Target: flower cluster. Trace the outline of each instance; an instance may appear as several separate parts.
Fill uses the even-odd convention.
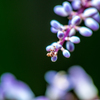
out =
[[[60,72],[52,71],[48,71],[45,75],[45,79],[49,85],[47,88],[46,93],[46,97],[47,97],[51,100],[99,100],[98,94],[98,90],[94,84],[92,79],[91,78],[84,70],[81,66],[76,65],[72,66],[71,66],[68,71],[68,73],[67,75],[65,71],[58,71]]]
[[[29,86],[25,83],[16,79],[14,75],[10,73],[3,73],[5,74],[1,75],[0,90],[0,100],[99,100],[98,94],[98,90],[94,84],[92,79],[84,70],[81,66],[76,65],[72,66],[68,69],[68,73],[67,75],[65,71],[61,71],[57,72],[52,70],[45,73],[45,79],[48,84],[47,89],[46,87],[45,95],[43,95],[35,97],[34,93],[32,91]]]
[[[30,88],[27,84],[21,81],[16,79],[14,75],[10,73],[5,73],[1,75],[0,90],[0,100],[32,100],[34,98],[34,94]]]
[[[57,39],[58,37],[59,41],[55,42],[50,45],[46,47],[46,51],[48,52],[47,55],[49,57],[51,57],[51,61],[54,62],[57,60],[57,54],[59,50],[61,50],[64,57],[69,58],[70,56],[70,52],[74,51],[75,47],[74,43],[75,44],[76,44],[80,43],[80,39],[77,35],[76,37],[75,34],[77,31],[83,36],[87,37],[91,36],[93,32],[91,31],[95,31],[99,29],[100,17],[99,10],[100,12],[100,0],[69,0],[70,2],[70,3],[67,1],[63,2],[62,5],[58,5],[54,7],[54,12],[58,15],[63,17],[67,17],[68,15],[69,22],[68,20],[68,25],[63,25],[56,20],[51,20],[50,24],[51,26],[51,32],[53,33],[57,33]],[[84,22],[84,23],[86,26],[87,27],[83,26],[79,26],[83,20]],[[63,45],[66,41],[66,50],[63,46]]]
[[[13,74],[9,73],[5,73],[1,75],[0,90],[0,100],[50,100],[48,98],[44,96],[40,96],[36,97],[35,96],[33,92],[27,84],[21,81],[16,79],[16,78]]]

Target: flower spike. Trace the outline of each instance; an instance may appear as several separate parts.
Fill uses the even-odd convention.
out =
[[[57,33],[57,37],[59,40],[46,47],[46,51],[48,52],[47,55],[49,57],[51,57],[51,61],[53,62],[57,61],[57,55],[59,50],[61,50],[64,57],[69,58],[71,54],[69,53],[73,51],[74,51],[75,47],[74,43],[75,44],[81,43],[80,42],[80,38],[76,36],[75,35],[76,31],[77,31],[83,36],[88,37],[92,35],[93,34],[92,30],[95,31],[99,29],[100,17],[99,10],[100,12],[100,0],[68,0],[64,2],[63,1],[62,5],[58,5],[54,7],[54,13],[58,15],[63,17],[67,17],[68,15],[69,22],[68,20],[68,25],[64,25],[60,24],[57,20],[51,20],[50,24],[51,26],[50,30],[51,30],[52,33]],[[87,27],[83,26],[79,26],[83,20],[84,22],[84,23],[86,26]],[[66,44],[65,49],[63,46],[64,42]]]

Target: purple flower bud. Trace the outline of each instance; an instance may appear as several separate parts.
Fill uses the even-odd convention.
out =
[[[51,61],[54,62],[57,60],[57,56],[53,56],[52,58],[51,56]]]
[[[56,47],[58,43],[57,42],[53,42],[51,45]]]
[[[57,47],[55,48],[57,49],[61,49],[62,45],[58,44],[60,43],[55,42],[50,45]]]
[[[61,49],[62,47],[62,45],[58,44],[57,45],[57,49]]]
[[[51,51],[49,50],[53,47],[50,45],[46,47],[46,51]]]
[[[74,10],[77,10],[81,8],[81,0],[75,0],[73,1],[72,2],[72,6]]]
[[[52,33],[57,33],[59,31],[53,27],[50,28],[50,29]]]
[[[80,38],[76,36],[73,36],[68,39],[73,43],[77,43],[75,44],[80,43]]]
[[[81,18],[78,16],[74,16],[71,21],[71,24],[74,25],[79,25],[81,21]]]
[[[92,30],[88,29],[90,28],[84,27],[80,27],[78,30],[81,35],[84,36],[88,37],[92,35]]]
[[[70,52],[67,50],[63,50],[63,52],[62,52],[64,57],[69,58],[70,56]]]
[[[76,32],[74,28],[72,28],[69,33],[69,36],[71,36],[75,35]]]
[[[64,37],[64,33],[62,31],[58,31],[57,36],[60,40],[61,39]]]
[[[71,52],[73,52],[75,48],[74,44],[72,42],[68,41],[67,43],[66,41],[66,48]]]
[[[56,14],[61,16],[64,17],[68,16],[68,14],[65,10],[63,6],[59,5],[58,5],[54,7],[54,11]]]
[[[70,3],[66,1],[64,3],[63,1],[63,6],[66,12],[69,14],[72,12],[72,8]]]
[[[95,31],[99,29],[99,25],[94,19],[90,18],[86,18],[85,21],[85,25],[91,29]]]
[[[88,17],[93,16],[98,13],[97,9],[95,8],[88,8],[84,10],[83,15],[84,17]]]
[[[99,11],[100,9],[100,0],[92,0],[91,2],[92,6],[96,7]]]
[[[100,16],[98,12],[97,14],[92,17],[95,21],[96,20],[99,24],[100,22]]]
[[[49,51],[54,50],[54,47],[51,45],[50,45],[46,47],[46,51]]]
[[[56,20],[51,20],[50,25],[56,29],[57,29],[61,28],[61,24]]]

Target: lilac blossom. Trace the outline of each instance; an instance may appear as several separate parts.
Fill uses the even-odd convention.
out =
[[[67,0],[62,3],[62,5],[56,5],[54,8],[54,13],[60,16],[64,17],[68,17],[69,21],[68,20],[68,25],[64,25],[62,24],[56,20],[51,20],[51,23],[50,21],[51,29],[50,27],[51,32],[57,34],[57,38],[60,39],[55,43],[58,45],[60,45],[60,48],[56,48],[58,47],[53,45],[52,44],[46,47],[46,51],[48,52],[47,55],[49,57],[51,57],[51,61],[53,62],[57,61],[57,55],[59,50],[61,50],[64,57],[69,58],[71,54],[69,53],[73,51],[74,51],[75,47],[74,43],[75,44],[81,43],[80,42],[80,38],[74,35],[78,31],[81,35],[86,37],[90,37],[93,33],[92,31],[97,31],[99,29],[100,17],[99,10],[100,12],[100,0]],[[87,27],[83,26],[79,26],[83,20],[84,22],[84,23],[86,26]],[[66,46],[64,47],[63,43],[64,44],[65,42]]]

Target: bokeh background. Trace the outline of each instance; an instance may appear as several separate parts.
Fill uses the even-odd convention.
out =
[[[59,20],[58,21],[63,24],[67,24],[68,20],[55,14],[54,15],[53,8],[54,6],[62,3],[65,0],[0,0],[0,75],[1,75],[6,72],[10,72],[15,75],[18,79],[23,81],[29,85],[33,91],[36,96],[43,95],[44,95],[47,83],[46,83],[44,79],[44,75],[47,71],[52,70],[60,71],[61,70],[67,71],[70,66],[75,65],[81,65],[86,71],[93,79],[94,83],[97,87],[99,91],[100,89],[100,38],[100,30],[96,31],[91,37],[84,37],[80,35],[77,32],[77,34],[81,39],[81,43],[76,45],[75,47],[75,51],[71,53],[71,58],[67,59],[63,57],[62,52],[59,52],[57,62],[53,63],[46,55],[47,51],[46,53],[45,47],[53,42],[58,40],[55,34],[51,33],[50,30],[50,21],[53,19]]]

